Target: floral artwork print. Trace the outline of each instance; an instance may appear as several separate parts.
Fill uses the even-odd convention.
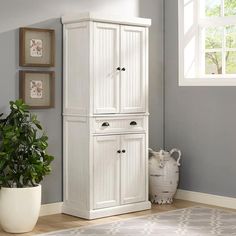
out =
[[[39,99],[43,97],[43,82],[40,80],[34,80],[30,81],[30,97],[33,98]]]
[[[39,39],[31,39],[30,42],[30,56],[33,57],[42,57],[43,53],[43,41]]]

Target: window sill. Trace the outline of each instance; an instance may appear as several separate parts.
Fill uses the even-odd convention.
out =
[[[236,78],[213,78],[215,79],[209,78],[203,78],[205,79],[199,78],[182,78],[184,79],[179,79],[179,86],[236,86]]]

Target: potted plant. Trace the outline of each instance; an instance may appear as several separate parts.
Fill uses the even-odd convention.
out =
[[[38,219],[41,205],[41,187],[40,183],[45,175],[49,174],[52,171],[50,165],[54,157],[45,153],[48,146],[48,137],[42,132],[42,128],[39,121],[37,119],[36,115],[30,113],[22,100],[16,100],[15,102],[11,101],[10,104],[10,113],[6,118],[2,118],[3,114],[0,115],[0,189],[0,224],[5,231],[12,233],[20,233],[32,231]]]

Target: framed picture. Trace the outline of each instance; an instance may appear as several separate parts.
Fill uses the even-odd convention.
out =
[[[32,109],[41,109],[50,108],[54,107],[54,103],[55,83],[55,76],[54,72],[50,71],[49,72],[37,71],[20,71],[19,74],[20,75],[19,94],[20,98]]]
[[[54,65],[55,51],[55,31],[50,29],[27,28],[20,28],[19,33],[19,50],[20,48],[19,57],[19,62],[20,66],[35,67],[53,67]]]

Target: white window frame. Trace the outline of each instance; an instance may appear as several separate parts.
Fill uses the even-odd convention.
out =
[[[222,17],[218,17],[204,18],[200,16],[201,11],[200,10],[201,6],[199,2],[203,0],[188,0],[190,1],[182,0],[178,0],[178,24],[179,56],[179,86],[236,86],[236,74],[220,75],[208,75],[200,73],[206,69],[202,69],[205,67],[205,55],[204,42],[199,42],[204,39],[204,28],[211,26],[221,27],[228,25],[236,25],[236,16],[231,16],[223,18]],[[190,3],[190,2],[194,4],[194,12],[193,21],[195,21],[195,24],[193,28],[196,40],[195,45],[194,55],[196,66],[194,76],[189,77],[185,75],[184,68],[184,52],[185,48],[184,46],[185,42],[184,27],[184,2]],[[221,4],[224,4],[224,0],[221,0]]]

